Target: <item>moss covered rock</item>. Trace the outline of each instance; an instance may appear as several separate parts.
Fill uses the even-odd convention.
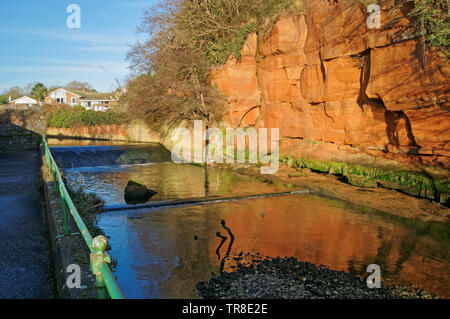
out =
[[[450,179],[442,174],[432,175],[425,170],[417,171],[399,167],[377,167],[330,161],[322,161],[311,159],[302,158],[296,159],[294,164],[291,156],[282,157],[282,163],[289,167],[296,167],[305,169],[309,169],[314,172],[326,173],[344,177],[342,180],[354,186],[363,187],[374,188],[379,186],[390,189],[398,190],[408,194],[436,201],[448,206],[450,194]]]
[[[366,178],[361,176],[355,175],[347,175],[346,178],[347,183],[354,186],[365,188],[376,188],[379,186],[378,185],[377,181]]]

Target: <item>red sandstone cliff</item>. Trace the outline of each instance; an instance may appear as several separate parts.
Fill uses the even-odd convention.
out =
[[[231,57],[223,68],[212,71],[212,82],[228,99],[225,120],[235,127],[248,126],[279,128],[284,152],[303,154],[308,140],[320,141],[329,159],[336,159],[337,154],[364,153],[446,167],[450,167],[449,76],[449,64],[432,49],[425,49],[409,15],[411,8],[404,4],[396,5],[394,0],[383,1],[381,16],[382,29],[369,29],[366,22],[368,17],[365,6],[352,0],[315,0],[306,2],[305,15],[280,18],[269,36],[260,40],[255,33],[249,36],[242,50],[242,59],[238,61]]]

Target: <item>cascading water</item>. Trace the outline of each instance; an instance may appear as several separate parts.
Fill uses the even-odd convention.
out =
[[[131,146],[116,146],[112,145],[98,146],[64,147],[52,147],[52,152],[58,164],[62,168],[70,168],[93,167],[106,166],[125,165],[146,164],[153,163],[172,162],[170,152],[158,144],[147,144],[144,146],[135,145]]]
[[[203,198],[217,198],[280,193],[300,190],[281,183],[265,183],[252,177],[241,176],[230,172],[187,164],[178,164],[172,163],[170,153],[162,146],[158,144],[143,144],[141,145],[110,145],[55,147],[51,147],[52,154],[60,167],[64,170],[68,183],[73,187],[81,187],[87,192],[95,193],[102,198],[106,206],[115,205],[125,205],[124,196],[124,190],[129,180],[137,180],[158,193],[151,198],[151,202],[189,200]]]

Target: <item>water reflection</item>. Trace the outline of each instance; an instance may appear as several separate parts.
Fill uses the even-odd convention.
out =
[[[251,252],[274,257],[293,257],[319,265],[327,265],[336,270],[351,270],[364,275],[368,264],[377,264],[381,266],[383,278],[397,284],[414,285],[442,297],[450,297],[449,281],[450,277],[450,226],[443,223],[426,223],[373,211],[344,202],[311,195],[296,195],[287,197],[267,198],[207,205],[143,210],[139,212],[105,212],[99,216],[99,225],[110,238],[113,256],[118,258],[117,277],[120,286],[127,298],[198,298],[195,287],[198,281],[208,280],[212,272],[219,272],[225,248],[229,247],[230,237],[220,224],[224,219],[235,236],[231,254]],[[146,146],[97,146],[87,148],[60,148],[54,153],[57,160],[66,161],[65,175],[72,186],[81,186],[87,191],[96,193],[108,204],[123,204],[124,189],[129,180],[138,180],[157,192],[152,201],[171,200],[202,197],[260,194],[292,190],[289,185],[270,183],[224,171],[185,164],[167,163],[167,151],[158,145]],[[228,237],[219,251],[219,257],[217,249],[223,240],[220,236]],[[225,262],[225,270],[230,270],[231,264]]]
[[[224,219],[235,235],[232,253],[252,252],[274,257],[292,256],[318,265],[323,264],[337,270],[353,270],[364,275],[367,265],[374,263],[381,265],[383,277],[400,284],[414,285],[445,297],[449,297],[449,228],[438,224],[406,224],[401,220],[393,220],[382,214],[364,211],[360,208],[340,201],[327,199],[312,195],[296,195],[288,197],[270,198],[247,201],[202,206],[182,207],[151,211],[138,218],[129,218],[125,213],[105,212],[100,219],[100,226],[111,238],[112,254],[120,259],[116,275],[126,297],[141,298],[198,298],[194,285],[199,281],[209,279],[211,272],[219,272],[220,262],[217,258],[216,250],[221,241],[215,234],[223,229],[219,223]],[[230,264],[226,263],[225,268],[229,270]]]
[[[157,163],[157,164],[106,167],[97,167],[66,169],[65,173],[70,185],[81,185],[86,191],[96,193],[108,204],[119,204],[124,203],[124,190],[129,180],[138,180],[151,189],[159,193],[152,197],[151,201],[173,200],[203,197],[261,194],[294,190],[287,185],[275,183],[266,183],[251,177],[242,176],[225,171],[211,168],[207,169],[189,164]]]

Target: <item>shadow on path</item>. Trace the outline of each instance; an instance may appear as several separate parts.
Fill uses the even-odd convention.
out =
[[[41,196],[37,188],[38,184],[41,162],[37,151],[24,151],[20,152],[0,152],[0,298],[53,298],[53,279],[50,254],[48,248],[45,220],[41,211]]]

